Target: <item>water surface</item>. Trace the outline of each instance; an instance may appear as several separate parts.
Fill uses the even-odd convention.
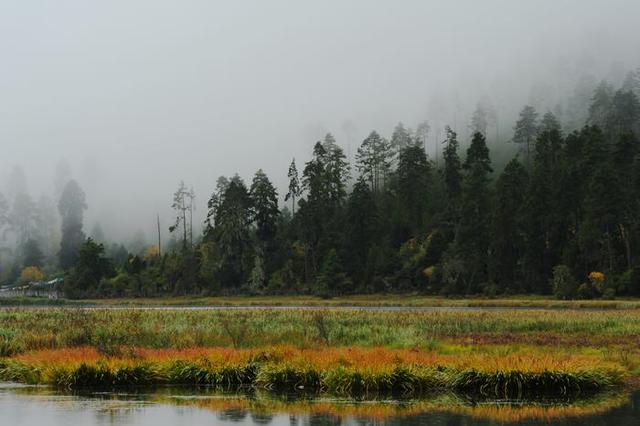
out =
[[[161,389],[153,391],[137,390],[133,391],[65,393],[46,387],[30,387],[4,383],[0,387],[0,424],[13,426],[128,425],[154,426],[199,425],[261,425],[284,426],[321,425],[402,425],[406,426],[429,425],[457,426],[530,425],[546,424],[591,426],[640,425],[640,392],[615,394],[593,397],[586,400],[525,402],[521,401],[475,401],[451,395],[434,396],[418,400],[384,399],[370,400],[351,400],[326,397],[316,398],[296,398],[250,393],[221,393],[210,390],[178,389]]]

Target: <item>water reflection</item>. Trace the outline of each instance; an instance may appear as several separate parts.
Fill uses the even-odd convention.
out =
[[[427,424],[453,426],[484,425],[488,426],[509,424],[518,426],[546,424],[592,426],[599,425],[640,425],[640,393],[606,393],[579,400],[497,401],[493,400],[478,401],[458,395],[442,394],[415,400],[397,400],[386,398],[375,400],[355,400],[305,396],[294,397],[247,391],[227,393],[209,389],[187,389],[163,388],[153,391],[144,390],[112,392],[63,393],[50,388],[19,386],[5,384],[0,386],[0,424],[13,426],[32,425],[44,426],[73,425],[103,426],[112,425],[172,426],[177,425],[260,425],[283,426],[348,425],[383,425],[414,426]]]

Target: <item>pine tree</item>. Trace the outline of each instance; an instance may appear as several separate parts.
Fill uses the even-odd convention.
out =
[[[527,290],[539,293],[550,293],[548,282],[553,267],[559,263],[565,236],[562,231],[568,215],[563,208],[562,200],[561,185],[564,179],[563,140],[558,128],[541,132],[536,140],[533,166],[531,172],[524,213],[526,246],[524,259],[525,283]]]
[[[251,207],[252,218],[256,225],[256,235],[263,245],[269,244],[275,237],[278,217],[279,215],[277,191],[265,173],[260,169],[255,173],[249,193],[252,209]]]
[[[486,138],[489,121],[488,111],[483,103],[478,102],[475,109],[471,119],[471,123],[469,127],[472,133],[482,133]]]
[[[392,161],[395,154],[390,143],[373,130],[368,137],[364,140],[358,150],[356,158],[356,165],[359,173],[369,181],[374,194],[378,194],[385,188],[391,167]]]
[[[289,167],[288,174],[289,181],[288,192],[285,197],[285,201],[291,199],[292,207],[292,214],[295,215],[296,198],[300,197],[301,190],[299,178],[298,173],[295,162],[295,157],[291,163]]]
[[[325,136],[323,143],[323,147],[326,153],[326,165],[327,183],[329,187],[329,200],[335,205],[341,205],[346,195],[346,189],[350,173],[350,167],[346,160],[344,152],[340,146],[339,147],[333,137],[330,133]]]
[[[610,207],[617,208],[619,221],[617,231],[623,247],[625,263],[625,269],[630,270],[634,263],[634,235],[638,235],[638,231],[640,228],[640,221],[637,213],[640,208],[640,198],[636,197],[635,174],[635,169],[638,156],[640,152],[638,140],[633,134],[627,133],[620,137],[613,150],[613,166],[615,182],[609,190],[617,192],[616,199],[619,205]]]
[[[419,123],[416,129],[415,136],[418,141],[422,144],[423,148],[426,153],[427,147],[427,141],[431,128],[427,120],[423,120],[423,121]]]
[[[251,208],[251,218],[256,228],[256,234],[258,246],[257,249],[261,254],[261,266],[264,273],[269,274],[274,270],[276,262],[275,255],[277,251],[277,243],[276,239],[280,216],[280,212],[278,208],[278,197],[276,189],[266,175],[262,170],[258,170],[254,176],[250,190]]]
[[[61,268],[66,269],[72,267],[77,263],[80,249],[84,241],[85,236],[82,230],[83,226],[83,219],[84,211],[87,207],[85,200],[85,194],[75,180],[71,180],[65,185],[58,204],[58,208],[62,221],[62,237],[59,258]]]
[[[537,121],[538,115],[533,106],[525,106],[522,110],[514,128],[513,142],[522,145],[525,154],[527,169],[529,169],[530,164],[531,146],[534,142],[538,131],[538,126]]]
[[[365,284],[363,274],[365,265],[370,247],[379,237],[377,230],[377,223],[378,219],[377,208],[373,195],[366,181],[361,177],[354,186],[349,198],[347,209],[347,226],[346,230],[347,234],[346,243],[347,248],[346,252],[347,268],[351,276],[355,278],[360,283]]]
[[[208,210],[205,222],[205,229],[204,231],[205,237],[211,237],[216,223],[216,218],[218,210],[223,201],[224,194],[228,187],[230,182],[228,178],[224,176],[220,176],[217,180],[216,185],[216,190],[212,194],[207,204]]]
[[[411,134],[404,126],[402,122],[399,122],[396,126],[393,132],[390,142],[391,146],[397,155],[406,147],[413,143]]]
[[[24,268],[29,266],[42,267],[44,263],[44,255],[42,251],[39,246],[37,241],[33,239],[28,239],[23,247],[23,259],[22,263]]]
[[[608,132],[608,139],[614,143],[618,141],[623,135],[631,133],[640,134],[640,102],[637,96],[633,92],[620,90],[616,92],[611,101],[611,110],[609,116],[609,123],[607,128]]]
[[[444,165],[444,179],[448,201],[450,208],[458,203],[462,189],[462,183],[461,162],[458,153],[458,146],[457,135],[451,128],[447,126],[447,139],[443,154],[445,164]]]
[[[330,194],[327,179],[327,153],[321,142],[317,142],[314,147],[312,159],[306,163],[303,173],[302,185],[306,193],[306,199],[300,201],[300,209],[298,214],[300,218],[301,229],[305,243],[305,257],[307,266],[307,281],[317,271],[318,261],[322,256],[321,249],[321,239],[326,238],[326,229],[330,214]]]
[[[315,285],[315,291],[318,296],[325,297],[330,297],[348,293],[351,289],[351,281],[344,271],[336,250],[332,248],[328,253],[322,265],[320,272],[317,277]]]
[[[625,92],[633,92],[636,96],[640,96],[640,68],[635,71],[629,71],[625,77],[621,90]]]
[[[454,258],[463,265],[463,271],[459,278],[459,285],[463,285],[463,291],[468,294],[473,293],[479,290],[479,284],[487,282],[488,266],[488,256],[490,236],[491,216],[491,194],[489,186],[489,175],[492,171],[490,164],[489,153],[484,136],[480,133],[475,133],[471,142],[464,165],[465,172],[460,212],[460,220],[457,226],[452,249]]]
[[[493,282],[498,285],[499,291],[510,291],[514,292],[520,289],[518,285],[522,278],[522,272],[520,263],[525,251],[523,220],[525,194],[528,178],[526,170],[517,159],[513,159],[507,165],[497,180],[495,188],[495,203],[492,218],[490,275]]]
[[[592,96],[588,114],[587,124],[599,127],[601,131],[606,132],[610,131],[612,104],[614,92],[613,88],[607,81],[602,81],[595,89]]]
[[[9,205],[4,195],[0,192],[0,235],[4,235],[5,226],[6,228],[9,223]]]
[[[427,159],[424,149],[421,145],[414,145],[413,144],[404,148],[400,154],[397,173],[398,177],[398,194],[399,208],[406,217],[407,223],[407,228],[413,236],[422,229],[427,211],[428,201],[428,193],[431,170],[431,166]]]
[[[251,236],[250,232],[251,216],[251,200],[249,192],[241,178],[237,175],[230,179],[216,213],[216,225],[214,230],[215,240],[219,246],[222,255],[221,264],[222,281],[225,286],[238,285],[246,282],[246,276],[250,269],[250,264],[253,259]]]
[[[554,114],[550,112],[546,112],[540,123],[539,132],[551,131],[556,130],[560,132],[561,130],[561,126],[558,120]]]
[[[10,230],[16,237],[16,243],[19,248],[23,247],[27,240],[31,239],[36,237],[37,225],[38,219],[36,205],[27,193],[18,192],[15,197],[13,205],[8,217]]]

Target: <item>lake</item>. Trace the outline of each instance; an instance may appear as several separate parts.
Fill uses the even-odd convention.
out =
[[[412,400],[392,399],[358,400],[323,397],[278,396],[257,392],[222,393],[211,389],[165,388],[154,390],[131,390],[127,391],[67,393],[46,387],[34,387],[3,383],[0,387],[0,424],[13,426],[124,425],[161,426],[194,425],[263,425],[282,426],[323,425],[445,425],[449,426],[492,425],[532,425],[545,424],[589,426],[602,425],[620,426],[640,424],[640,393],[615,393],[591,397],[584,400],[546,401],[479,401],[455,395],[438,395]]]

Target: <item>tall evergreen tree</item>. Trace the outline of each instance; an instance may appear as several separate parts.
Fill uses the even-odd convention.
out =
[[[249,194],[250,195],[252,210],[252,218],[256,225],[256,235],[263,246],[270,245],[275,237],[279,212],[277,191],[265,173],[260,168],[256,173],[253,179]]]
[[[84,211],[87,207],[84,193],[78,184],[75,180],[70,180],[65,186],[63,190],[58,204],[58,208],[62,221],[62,237],[59,258],[61,268],[67,269],[76,265],[78,259],[80,248],[84,242],[85,236],[83,230],[83,219]]]
[[[22,260],[23,268],[29,266],[42,267],[44,263],[44,255],[42,251],[39,246],[37,241],[33,239],[28,239],[23,247]]]
[[[464,164],[465,171],[460,213],[460,220],[457,226],[451,256],[462,268],[456,279],[458,288],[468,294],[478,292],[480,283],[486,283],[488,278],[488,261],[491,219],[491,194],[489,186],[489,175],[492,171],[489,153],[484,136],[479,132],[474,134]]]
[[[522,148],[525,154],[527,169],[529,169],[531,152],[531,146],[535,141],[536,135],[538,131],[538,122],[537,124],[538,115],[534,107],[527,105],[522,110],[514,128],[513,142],[521,145]]]
[[[394,129],[390,142],[391,146],[397,155],[399,155],[401,151],[412,143],[412,137],[410,131],[405,128],[402,122],[399,122]]]
[[[377,233],[377,207],[372,192],[366,181],[361,177],[354,186],[349,198],[347,209],[347,225],[346,229],[347,235],[346,241],[347,249],[346,251],[347,269],[351,276],[359,283],[365,285],[363,273],[369,250],[371,246],[379,237]]]
[[[447,139],[443,154],[444,158],[444,179],[449,206],[456,205],[461,195],[462,189],[462,183],[461,162],[458,153],[458,148],[459,144],[457,140],[457,134],[451,128],[447,126]]]
[[[640,152],[640,145],[636,137],[631,132],[621,136],[613,149],[613,168],[615,181],[609,190],[617,192],[616,200],[620,204],[611,207],[616,208],[618,212],[617,217],[619,221],[617,231],[623,248],[625,269],[630,270],[635,262],[635,244],[640,226],[640,220],[637,213],[640,208],[640,199],[637,195],[635,181],[635,169],[637,165],[637,159]]]
[[[0,237],[4,238],[4,233],[6,230],[6,228],[9,224],[9,204],[6,199],[4,195],[0,192]]]
[[[472,133],[482,133],[486,138],[489,122],[488,111],[483,103],[478,102],[474,111],[472,115],[470,127]]]
[[[299,213],[303,237],[305,244],[305,257],[307,265],[307,280],[311,279],[311,274],[315,275],[322,255],[321,250],[321,239],[327,237],[325,233],[330,212],[330,195],[327,177],[327,153],[322,143],[318,141],[314,147],[312,159],[306,163],[302,178],[303,188],[306,192],[306,200],[301,200]]]
[[[607,81],[602,81],[594,90],[588,112],[587,124],[599,127],[603,132],[608,132],[611,120],[611,114],[614,91],[613,87]]]
[[[427,148],[426,147],[428,138],[431,128],[430,123],[426,120],[424,120],[418,124],[416,129],[415,136],[417,140],[421,143],[426,153]]]
[[[285,201],[291,200],[292,214],[295,215],[296,198],[300,197],[301,190],[299,177],[297,169],[294,158],[291,163],[288,170],[288,174],[289,182],[288,191],[285,197]]]
[[[226,176],[221,176],[217,179],[215,191],[212,194],[207,204],[208,209],[205,224],[205,228],[204,233],[206,237],[212,236],[214,228],[216,224],[216,218],[225,193],[231,181]]]
[[[640,134],[640,102],[637,96],[633,92],[620,90],[616,92],[611,101],[611,111],[609,116],[608,135],[608,139],[614,143],[618,141],[623,135],[633,133]]]
[[[560,123],[557,118],[554,114],[550,112],[546,112],[541,120],[539,128],[539,132],[552,131],[554,130],[561,131],[561,127]]]
[[[340,146],[339,147],[333,137],[330,133],[325,136],[323,143],[323,147],[326,153],[326,164],[327,184],[329,187],[329,200],[335,205],[340,205],[346,196],[346,189],[350,172],[350,167],[347,161],[344,152]]]
[[[30,196],[26,193],[21,192],[16,194],[12,208],[9,217],[10,228],[12,232],[16,237],[16,243],[19,248],[23,247],[27,240],[34,238],[36,238],[37,224],[38,218],[36,205]]]
[[[398,177],[398,195],[399,207],[406,218],[407,230],[413,235],[423,228],[427,211],[428,201],[428,193],[431,170],[431,166],[427,159],[424,149],[422,145],[411,144],[403,149],[400,154],[397,173]]]
[[[356,157],[356,166],[360,174],[366,178],[370,183],[373,193],[377,194],[385,188],[391,167],[392,161],[395,154],[390,143],[373,130],[368,137],[364,140],[358,150]]]
[[[254,260],[250,230],[251,218],[251,197],[242,179],[237,175],[229,180],[216,214],[216,224],[214,230],[215,240],[219,247],[221,255],[220,263],[222,285],[228,288],[234,288],[246,282]]]
[[[566,214],[562,207],[562,198],[560,183],[564,180],[563,145],[563,140],[558,128],[541,132],[536,140],[534,158],[525,206],[525,225],[526,247],[524,259],[525,282],[528,291],[543,293],[549,292],[548,279],[551,275],[553,267],[560,262],[565,237],[562,232],[562,224],[566,222]]]
[[[521,263],[525,250],[523,214],[525,198],[525,190],[527,186],[528,176],[526,170],[517,159],[513,159],[507,165],[497,180],[495,187],[495,204],[493,212],[491,238],[490,275],[493,282],[497,285],[499,290],[515,292],[520,290],[519,284],[522,279]]]

